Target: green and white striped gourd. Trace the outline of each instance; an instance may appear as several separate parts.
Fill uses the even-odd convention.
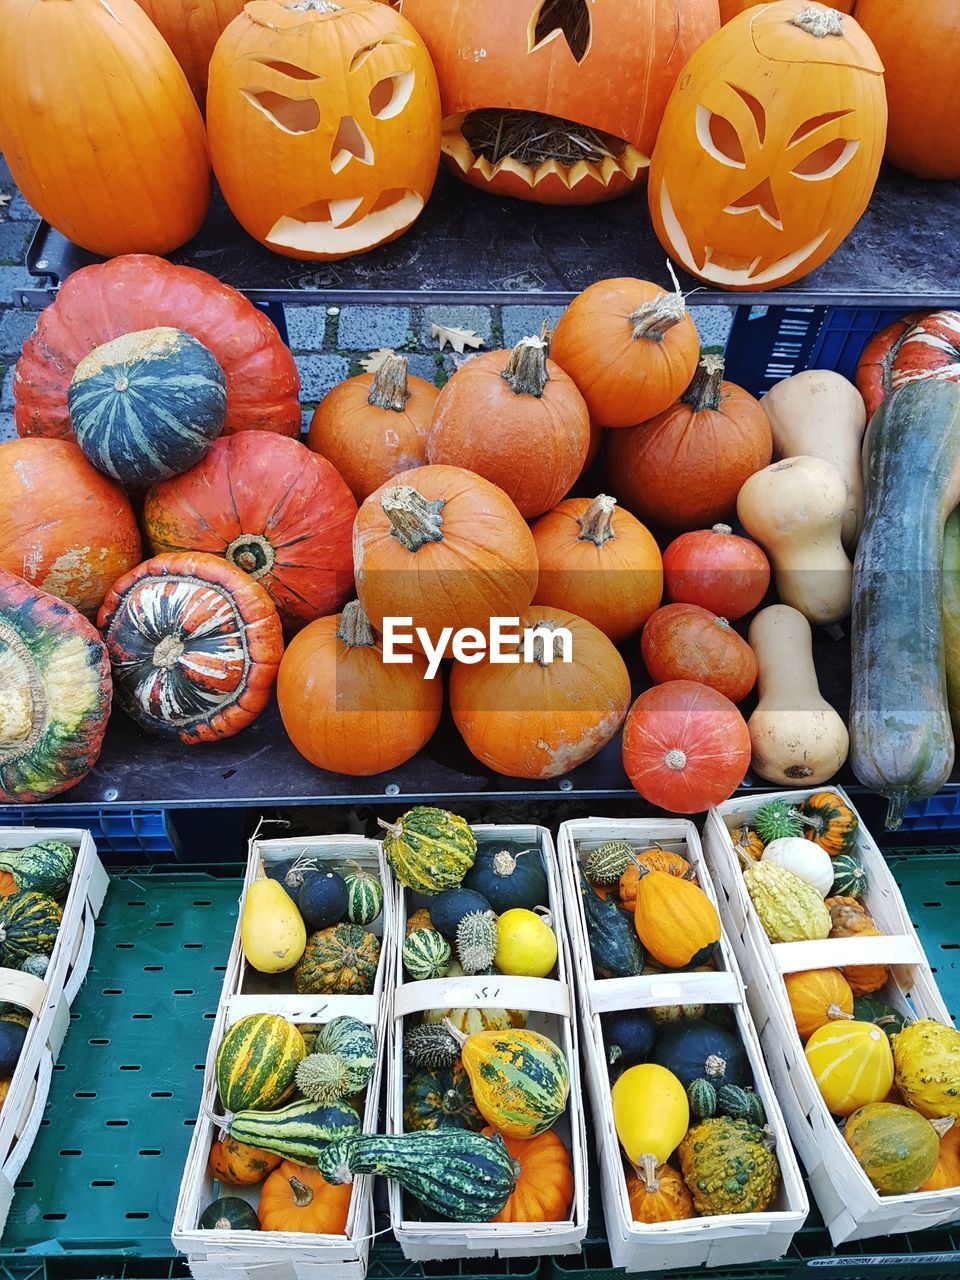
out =
[[[369,1174],[394,1180],[438,1217],[461,1223],[490,1221],[504,1208],[517,1183],[518,1169],[498,1134],[490,1137],[464,1130],[438,1129],[395,1135],[354,1135],[330,1143],[319,1155],[318,1168],[326,1180],[335,1184],[350,1183],[356,1175]]]
[[[215,1061],[215,1072],[218,1090],[223,1106],[230,1112],[273,1108],[287,1099],[294,1090],[296,1069],[305,1056],[305,1045],[299,1029],[279,1015],[263,1013],[247,1015],[227,1030],[221,1042]]]
[[[12,874],[18,889],[38,892],[60,900],[66,896],[76,862],[77,850],[62,840],[47,840],[34,843],[21,849],[11,849],[0,851],[0,871],[6,871]]]
[[[443,1025],[416,1024],[406,1029],[403,1041],[404,1052],[415,1066],[433,1069],[449,1066],[460,1059],[460,1047],[457,1041]]]
[[[782,838],[802,836],[804,825],[799,811],[793,806],[782,800],[771,800],[761,805],[754,816],[752,825],[765,845]]]
[[[859,900],[865,896],[869,888],[869,880],[857,853],[845,853],[832,858],[834,877],[831,895],[851,897]]]
[[[687,1094],[691,1117],[695,1120],[700,1120],[710,1118],[716,1114],[718,1106],[717,1090],[711,1082],[704,1078],[699,1078],[692,1081],[687,1088]]]
[[[456,939],[457,957],[465,975],[476,975],[490,968],[493,963],[497,948],[498,934],[497,920],[492,912],[472,912],[462,918],[457,926]]]
[[[355,862],[351,862],[351,870],[344,876],[348,896],[346,914],[347,921],[356,925],[365,926],[373,922],[382,913],[384,898],[383,888],[379,879]]]
[[[49,955],[53,951],[62,917],[62,911],[58,903],[50,896],[32,891],[20,891],[0,899],[0,967],[18,968],[31,956],[37,954]]]
[[[716,1092],[718,1114],[736,1119],[746,1120],[750,1123],[762,1127],[766,1124],[766,1114],[762,1100],[753,1090],[734,1085],[722,1085]]]
[[[439,978],[447,974],[451,959],[451,950],[449,944],[437,930],[425,928],[415,930],[405,938],[402,948],[402,965],[412,980],[423,980]]]
[[[312,1051],[298,1066],[295,1079],[300,1092],[316,1103],[326,1104],[360,1093],[367,1085],[376,1062],[376,1045],[372,1029],[358,1019],[343,1015],[321,1026],[313,1042]]]
[[[615,840],[604,843],[589,853],[585,862],[585,871],[588,878],[594,884],[608,885],[618,882],[628,867],[635,859],[636,855],[632,846],[624,840]]]
[[[315,1164],[319,1155],[329,1143],[361,1130],[360,1118],[355,1109],[343,1102],[321,1105],[308,1100],[293,1102],[282,1108],[270,1111],[243,1111],[226,1116],[223,1127],[235,1141],[265,1150],[302,1164]]]

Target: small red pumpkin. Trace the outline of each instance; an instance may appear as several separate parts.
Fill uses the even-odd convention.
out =
[[[659,684],[674,680],[691,680],[711,687],[735,703],[741,701],[753,689],[758,673],[757,658],[748,643],[733,630],[728,621],[694,605],[670,604],[656,611],[647,621],[641,639],[643,660],[652,679]]]
[[[725,801],[742,781],[752,759],[748,727],[733,702],[710,687],[683,679],[655,686],[639,696],[629,711],[624,728],[622,749],[624,767],[633,786],[646,801],[672,813],[698,813]]]
[[[666,592],[672,602],[696,605],[734,622],[758,607],[769,589],[770,565],[764,551],[752,540],[733,534],[730,525],[716,524],[712,528],[685,533],[672,541],[663,553],[663,560]]]
[[[857,364],[855,382],[863,397],[869,420],[882,403],[896,390],[911,382],[933,378],[960,382],[960,311],[939,311],[927,314],[920,312],[908,314],[876,333],[866,345]]]
[[[154,486],[147,495],[143,521],[153,553],[200,551],[218,555],[260,583],[270,596],[288,633],[339,608],[353,591],[352,529],[358,505],[332,464],[294,440],[266,432],[245,432],[216,441],[204,458],[187,472]]]

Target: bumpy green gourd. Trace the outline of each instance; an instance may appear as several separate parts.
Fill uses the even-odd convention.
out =
[[[761,805],[754,816],[752,825],[765,845],[777,839],[802,836],[804,826],[799,810],[782,800],[771,800]]]
[[[393,824],[377,819],[384,830],[383,847],[388,861],[401,885],[418,892],[433,895],[460,884],[474,862],[476,854],[476,838],[465,819],[448,811],[430,806],[416,806],[404,814]]]
[[[866,895],[869,887],[868,877],[856,852],[836,856],[832,860],[834,880],[830,896],[840,896],[861,899]]]
[[[717,1091],[713,1084],[704,1078],[699,1078],[691,1082],[687,1088],[687,1093],[691,1116],[696,1120],[706,1119],[716,1114],[718,1102]]]
[[[744,880],[756,912],[770,940],[774,943],[826,939],[831,929],[830,914],[819,892],[790,871],[772,862],[761,861],[744,866],[743,871]]]
[[[753,1090],[734,1085],[723,1085],[717,1091],[717,1112],[721,1115],[748,1121],[762,1128],[766,1123],[766,1113],[761,1099]]]
[[[703,1120],[691,1128],[681,1142],[678,1151],[684,1180],[693,1197],[697,1212],[703,1216],[763,1212],[776,1198],[780,1177],[779,1163],[772,1149],[772,1139],[763,1129],[744,1120],[721,1116]]]
[[[347,901],[346,918],[350,924],[365,926],[371,923],[382,913],[384,897],[383,888],[379,880],[356,862],[352,862],[350,871],[344,877],[348,896]]]
[[[31,954],[52,954],[62,917],[62,909],[53,897],[26,889],[0,899],[0,966],[17,969]]]
[[[621,840],[613,840],[605,843],[589,853],[585,863],[586,875],[592,883],[607,885],[617,883],[628,867],[635,859],[635,851],[628,842]]]
[[[329,1104],[350,1095],[347,1079],[347,1071],[345,1063],[333,1054],[308,1054],[296,1069],[295,1078],[298,1090],[308,1099],[319,1104]]]
[[[42,954],[34,954],[27,957],[20,966],[21,971],[28,973],[35,977],[44,978],[49,967],[49,957]]]
[[[462,918],[457,926],[456,939],[457,955],[464,974],[473,975],[481,973],[492,965],[497,948],[498,934],[497,921],[492,912],[471,912]]]
[[[404,1034],[403,1046],[405,1053],[415,1066],[427,1068],[440,1068],[458,1061],[460,1057],[460,1045],[444,1026],[423,1024],[409,1027]]]
[[[413,930],[404,941],[402,948],[402,957],[403,967],[413,980],[425,980],[443,977],[448,973],[451,957],[451,950],[449,944],[438,931],[426,928]]]

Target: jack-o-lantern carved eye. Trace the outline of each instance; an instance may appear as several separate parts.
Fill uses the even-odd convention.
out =
[[[695,125],[698,141],[705,152],[721,163],[730,167],[744,169],[746,165],[744,150],[735,126],[725,117],[702,105],[697,106]]]
[[[842,170],[858,150],[860,141],[840,136],[814,147],[790,169],[794,176],[807,181],[820,181],[834,176]],[[795,131],[788,144],[789,148],[799,148],[804,141],[811,139],[815,142],[815,135],[828,125],[851,114],[850,110],[840,110],[808,119]]]
[[[413,42],[405,37],[398,33],[388,33],[359,47],[352,57],[349,69],[351,73],[361,68],[376,51],[386,46],[413,48]]]
[[[275,125],[285,132],[297,135],[315,131],[320,125],[321,118],[320,109],[316,101],[311,98],[301,99],[293,98],[270,90],[254,88],[240,90],[246,99]]]
[[[378,81],[371,90],[369,96],[369,104],[371,113],[375,118],[383,120],[395,117],[403,111],[410,99],[415,85],[415,76],[413,70],[409,70],[388,76]]]
[[[589,51],[592,34],[591,14],[587,0],[540,0],[539,6],[533,11],[528,34],[528,49],[531,53],[559,35],[565,40],[573,56],[578,63],[582,63]]]

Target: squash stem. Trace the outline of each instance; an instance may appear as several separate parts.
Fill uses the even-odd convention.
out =
[[[468,1038],[467,1035],[460,1031],[449,1018],[445,1017],[441,1024],[459,1045],[463,1046]]]
[[[712,526],[711,531],[715,534],[724,536],[728,535],[732,535],[733,531],[732,527],[726,524],[719,523]]]
[[[380,827],[389,833],[393,838],[397,839],[401,837],[403,833],[403,828],[401,823],[390,823],[378,817],[377,821]]]
[[[655,1174],[658,1167],[656,1156],[651,1153],[644,1153],[641,1157],[638,1165],[633,1166],[638,1177],[642,1180],[645,1190],[648,1194],[656,1194],[660,1189],[660,1181]]]
[[[722,387],[724,368],[724,361],[721,356],[708,354],[701,357],[696,371],[688,388],[682,397],[682,402],[692,407],[695,412],[719,409],[722,401]]]
[[[612,518],[616,503],[616,499],[608,495],[600,494],[592,501],[585,513],[577,518],[581,530],[578,536],[578,541],[590,541],[599,548],[607,541],[615,537],[612,525]]]
[[[900,828],[909,798],[908,794],[904,791],[897,791],[888,796],[888,807],[885,822],[885,830],[896,830]]]
[[[501,377],[508,383],[515,394],[525,394],[541,398],[549,378],[546,361],[547,357],[547,344],[543,338],[529,337],[522,339],[513,349],[507,366],[501,373]]]
[[[310,1205],[314,1198],[314,1192],[298,1178],[294,1176],[289,1179],[290,1185],[297,1208],[303,1209]]]
[[[391,535],[398,539],[409,551],[415,553],[428,543],[443,541],[443,523],[442,512],[446,499],[428,499],[408,485],[395,485],[385,490],[381,498],[381,507],[391,523]]]
[[[408,386],[408,360],[391,352],[384,360],[376,374],[368,395],[368,403],[372,406],[401,413],[412,396]]]
[[[945,1135],[954,1125],[956,1118],[952,1116],[931,1119],[930,1123],[937,1133],[938,1137],[942,1139]]]
[[[628,318],[632,328],[632,340],[647,339],[662,343],[664,335],[685,317],[687,313],[683,295],[678,291],[671,293],[664,293],[638,307]]]
[[[532,638],[531,647],[533,660],[544,669],[550,665],[551,661],[562,657],[563,649],[562,637],[551,635],[549,641],[542,632],[548,632],[552,633],[558,630],[557,623],[549,619],[540,619],[534,623],[532,628],[535,633]],[[550,657],[546,656],[548,642],[550,646]],[[522,652],[522,644],[517,651]]]
[[[359,601],[351,601],[344,606],[336,636],[350,648],[359,647],[372,647],[375,643],[375,636],[373,630]]]
[[[843,15],[836,10],[818,5],[807,8],[790,20],[791,24],[819,39],[831,36],[843,36]]]
[[[827,1011],[829,1020],[853,1020],[854,1016],[852,1013],[848,1013],[835,1003],[831,1003],[828,1007]]]

